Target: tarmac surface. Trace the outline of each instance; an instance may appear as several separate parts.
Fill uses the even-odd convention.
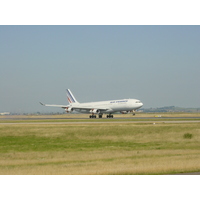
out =
[[[91,122],[93,121],[86,122],[88,121],[83,121],[81,122],[12,122],[4,123],[0,123],[0,125],[11,125],[22,124],[26,125],[30,124],[34,125],[35,123],[35,125],[40,124],[61,124],[59,125],[68,124],[93,124],[91,123],[96,124],[106,124],[111,123],[115,124],[124,123],[124,124],[131,123],[144,123],[155,124],[153,125],[164,123],[168,124],[172,123],[176,124],[187,123],[200,123],[200,121],[107,121],[109,122],[101,121],[103,122],[95,121]]]
[[[113,120],[118,119],[127,120],[125,119],[131,120],[129,119],[136,120],[162,120],[160,119],[167,120],[186,120],[186,119],[190,120],[194,119],[195,120],[200,120],[200,117],[113,117],[115,118],[110,118],[107,120]],[[94,119],[88,118],[74,118],[76,117],[72,118],[73,117],[67,118],[59,118],[43,117],[38,118],[34,117],[36,118],[22,117],[6,117],[4,118],[0,118],[0,122],[2,120],[28,120],[26,121],[31,120],[73,120],[71,119],[76,120],[86,120],[88,119],[93,120],[100,119],[98,120],[104,119],[108,119],[106,118],[100,118],[102,119],[96,118],[92,118]]]
[[[92,119],[88,118],[61,118],[41,117],[36,117],[32,118],[26,117],[17,117],[8,116],[10,117],[0,118],[0,125],[4,125],[21,124],[83,124],[98,123],[96,124],[105,123],[148,123],[153,124],[166,123],[170,124],[171,123],[200,123],[200,117],[116,117],[112,119],[102,118],[101,119],[97,118]],[[43,122],[43,120],[56,120],[53,122]],[[67,120],[63,122],[58,122],[57,120]],[[69,120],[85,120],[83,121],[71,121]],[[35,122],[30,122],[32,121],[37,121]],[[23,121],[24,122],[19,122],[19,121]],[[3,122],[6,121],[6,123]]]

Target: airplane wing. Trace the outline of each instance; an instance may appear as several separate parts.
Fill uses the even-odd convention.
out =
[[[86,111],[97,110],[101,112],[104,112],[112,109],[108,108],[104,108],[92,107],[87,107],[89,106],[85,107],[73,106],[70,108],[74,108],[72,109],[78,111],[85,110]]]
[[[48,104],[44,104],[40,102],[39,102],[41,105],[46,106],[57,107],[64,108],[64,109],[70,106],[68,105],[58,105]]]
[[[103,111],[109,110],[110,109],[105,109],[92,107],[76,107],[72,106],[73,109],[76,110],[88,110],[95,109]]]
[[[100,108],[99,106],[99,108],[87,106],[88,107],[80,106],[64,105],[60,105],[48,104],[44,104],[40,102],[39,102],[41,105],[46,106],[55,107],[59,107],[64,109],[68,109],[72,110],[72,109],[78,112],[85,111],[89,111],[87,112],[95,110],[94,111],[94,112],[98,112],[113,111],[109,108]]]

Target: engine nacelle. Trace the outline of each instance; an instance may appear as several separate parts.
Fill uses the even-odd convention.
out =
[[[92,109],[91,108],[90,113],[95,114],[101,113],[100,112],[100,110],[96,109]]]
[[[65,108],[65,110],[68,114],[69,113],[73,111],[73,108],[72,108],[68,107],[70,108]]]
[[[120,113],[124,114],[128,114],[130,112],[128,111],[121,111]]]

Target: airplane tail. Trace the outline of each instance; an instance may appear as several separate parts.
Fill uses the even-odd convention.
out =
[[[67,91],[67,98],[69,103],[71,104],[75,103],[79,103],[75,98],[70,90],[70,89],[65,90]]]

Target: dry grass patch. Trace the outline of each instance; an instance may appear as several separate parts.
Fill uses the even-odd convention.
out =
[[[40,156],[35,153],[24,154],[20,154],[16,155],[12,162],[8,159],[1,164],[0,171],[1,174],[165,174],[185,172],[194,171],[200,169],[200,160],[199,151],[195,151],[191,150],[189,152],[184,150],[182,151],[178,150],[174,151],[170,150],[162,150],[159,152],[155,150],[153,151],[113,151],[108,153],[104,151],[94,152],[89,152],[83,156],[84,155],[80,152],[75,153],[73,152],[66,153],[68,152],[49,153],[49,154],[43,152]]]

